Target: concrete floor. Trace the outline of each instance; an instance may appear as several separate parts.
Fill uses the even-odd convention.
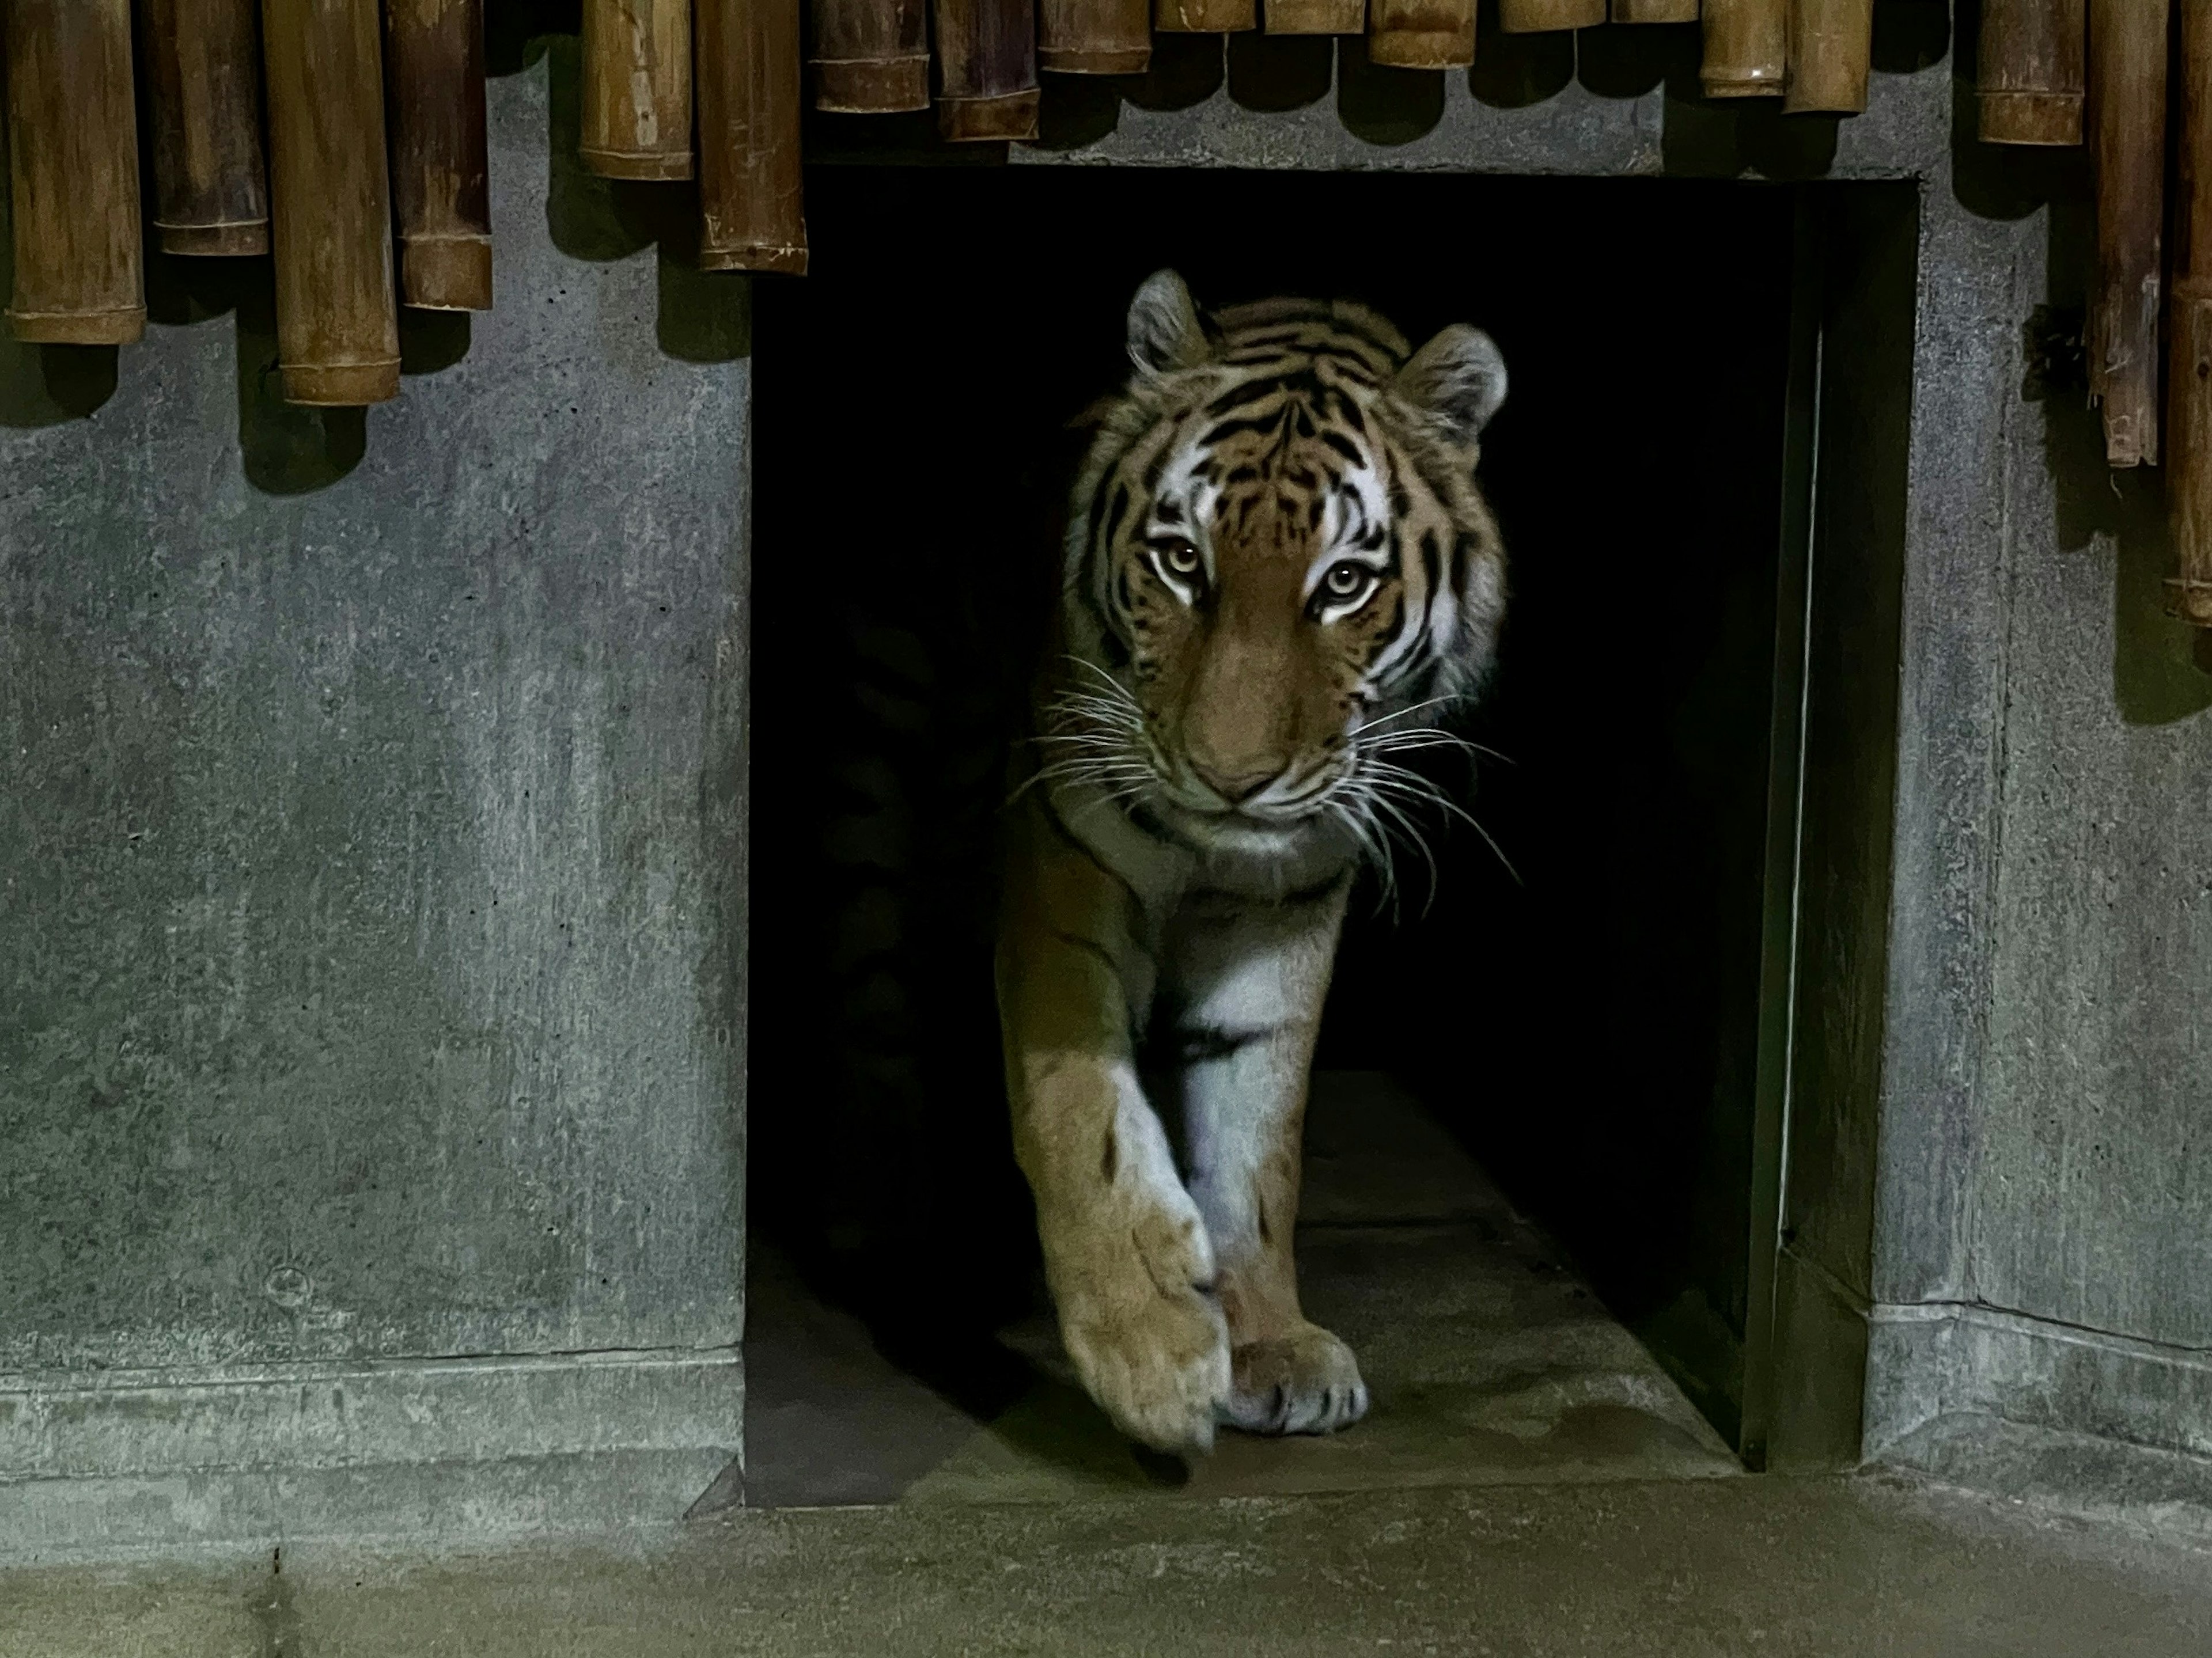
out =
[[[1740,1464],[1646,1350],[1604,1309],[1552,1242],[1514,1210],[1468,1154],[1399,1086],[1376,1073],[1325,1072],[1316,1076],[1306,1133],[1307,1164],[1297,1257],[1305,1309],[1352,1345],[1375,1401],[1368,1418],[1343,1435],[1278,1440],[1228,1433],[1186,1482],[1164,1485],[1083,1394],[1064,1358],[1047,1308],[1002,1335],[1006,1379],[994,1385],[998,1404],[963,1408],[881,1358],[858,1322],[817,1301],[796,1278],[757,1254],[748,1314],[745,1501],[766,1508],[872,1502],[956,1503],[1048,1502],[1120,1494],[1183,1499],[1560,1480],[1738,1477]]]
[[[1448,1139],[1377,1078],[1324,1078],[1311,1128],[1304,1265],[1310,1305],[1358,1344],[1377,1400],[1370,1421],[1334,1439],[1274,1442],[1228,1436],[1212,1462],[1177,1486],[1140,1467],[1060,1370],[1048,1324],[1009,1332],[1012,1384],[1001,1407],[970,1413],[883,1362],[859,1327],[771,1272],[757,1283],[746,1503],[621,1548],[569,1541],[476,1555],[395,1556],[309,1545],[212,1564],[0,1571],[0,1658],[683,1658],[689,1655],[1334,1655],[1359,1652],[1610,1658],[1894,1655],[1894,1658],[2212,1658],[2212,1552],[1888,1475],[1809,1479],[1745,1475],[1673,1386]]]
[[[42,1570],[0,1575],[0,1651],[13,1658],[682,1658],[690,1655],[1335,1655],[1360,1652],[1611,1658],[1887,1655],[1887,1658],[2196,1658],[2212,1650],[2212,1558],[1926,1487],[1866,1478],[1805,1481],[1768,1476],[1728,1480],[1501,1486],[1180,1502],[1136,1499],[735,1512],[691,1527],[678,1542],[629,1554],[572,1549],[416,1562],[317,1551],[235,1570]]]

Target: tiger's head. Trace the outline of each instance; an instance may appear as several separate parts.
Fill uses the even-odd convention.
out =
[[[1133,378],[1104,412],[1073,498],[1063,616],[1078,664],[1055,715],[1074,751],[1061,763],[1202,844],[1241,843],[1255,850],[1332,817],[1357,829],[1410,774],[1387,756],[1432,724],[1407,718],[1473,692],[1489,670],[1504,602],[1504,555],[1494,522],[1474,480],[1480,433],[1505,396],[1506,368],[1492,339],[1468,325],[1449,326],[1414,353],[1390,323],[1352,303],[1273,301],[1200,315],[1180,276],[1164,270],[1141,286],[1127,315]]]

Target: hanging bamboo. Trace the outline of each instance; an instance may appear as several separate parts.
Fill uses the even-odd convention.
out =
[[[858,113],[902,112],[930,106],[926,0],[816,0],[811,9],[812,33],[810,61],[814,75],[815,106],[825,112]]]
[[[1710,98],[1782,95],[1786,81],[1787,0],[1704,0],[1700,78],[1704,94]]]
[[[255,0],[143,0],[140,35],[155,202],[152,219],[160,248],[173,255],[253,256],[268,252],[268,203],[259,102]]]
[[[1163,33],[1227,33],[1249,31],[1258,27],[1257,0],[1156,0],[1152,27]]]
[[[1979,37],[1978,65],[1979,137],[1985,142],[2033,145],[2069,145],[2082,142],[2086,36],[2084,0],[1984,0]]]
[[[1871,45],[1872,0],[1788,0],[1787,83],[1784,107],[1788,112],[1861,112],[1866,106]]]
[[[9,320],[17,339],[36,343],[121,344],[143,337],[145,316],[129,0],[8,0],[5,37],[15,264]]]
[[[279,361],[284,397],[295,403],[353,406],[390,399],[400,390],[378,9],[375,0],[264,0],[263,28]]]
[[[1055,73],[1115,75],[1144,73],[1151,58],[1151,0],[1039,0],[1037,13],[1037,58],[1040,70]]]
[[[1470,66],[1474,62],[1475,39],[1475,0],[1373,0],[1370,10],[1368,47],[1370,61],[1381,65],[1403,69],[1445,70]]]
[[[2157,408],[2169,0],[2092,0],[2089,9],[2090,112],[2094,125],[2097,261],[2088,319],[2088,367],[2091,394],[2100,406],[2108,464],[2118,468],[2157,463],[2159,449]]]
[[[1510,34],[1581,29],[1606,22],[1607,13],[1606,0],[1499,0],[1499,21],[1501,31]]]
[[[2212,628],[2212,0],[2179,0],[2181,109],[2174,222],[2175,270],[2169,323],[2172,351],[2165,448],[2171,528],[2179,570],[2167,584],[2170,605],[2176,614],[2201,627]]]
[[[804,274],[809,256],[803,215],[800,140],[801,81],[799,0],[696,0],[699,173],[702,228],[699,263],[705,269]]]
[[[587,167],[605,176],[648,181],[692,178],[692,64],[690,0],[584,0],[581,20],[583,91],[580,155]]]
[[[1036,137],[1039,103],[1036,64],[1034,12],[1029,0],[934,0],[937,48],[941,76],[938,123],[943,137],[953,141],[1007,141]]]
[[[1611,0],[1611,21],[1620,24],[1664,24],[1693,22],[1698,21],[1700,13],[1698,0]]]
[[[1357,34],[1366,28],[1366,0],[1265,0],[1264,16],[1266,32],[1279,34]]]
[[[393,204],[399,251],[399,292],[404,303],[415,308],[485,310],[492,304],[492,267],[489,199],[482,0],[386,0]]]

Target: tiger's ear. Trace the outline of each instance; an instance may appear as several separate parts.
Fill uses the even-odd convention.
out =
[[[1473,443],[1507,396],[1508,379],[1501,352],[1486,333],[1466,325],[1452,325],[1431,338],[1406,364],[1393,380],[1392,390],[1405,401],[1439,416],[1462,442]]]
[[[1213,348],[1186,283],[1177,272],[1164,269],[1145,281],[1133,298],[1127,316],[1127,350],[1139,369],[1158,374],[1197,367],[1210,360]]]

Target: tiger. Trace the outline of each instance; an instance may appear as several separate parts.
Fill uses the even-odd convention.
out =
[[[1333,1433],[1365,1416],[1370,1392],[1347,1344],[1302,1314],[1293,1256],[1308,1073],[1354,876],[1428,786],[1392,755],[1451,738],[1439,719],[1476,697],[1490,676],[1506,597],[1504,545],[1476,477],[1481,433],[1506,396],[1505,362],[1488,334],[1451,325],[1415,351],[1383,317],[1352,301],[1278,299],[1200,313],[1181,275],[1164,270],[1139,287],[1127,313],[1127,380],[1103,404],[1070,500],[1061,580],[1006,828],[994,974],[1016,1159],[1029,1187],[1062,1345],[1086,1391],[1121,1432],[1152,1450],[1194,1459],[1212,1451],[1218,1425],[1265,1435]]]

